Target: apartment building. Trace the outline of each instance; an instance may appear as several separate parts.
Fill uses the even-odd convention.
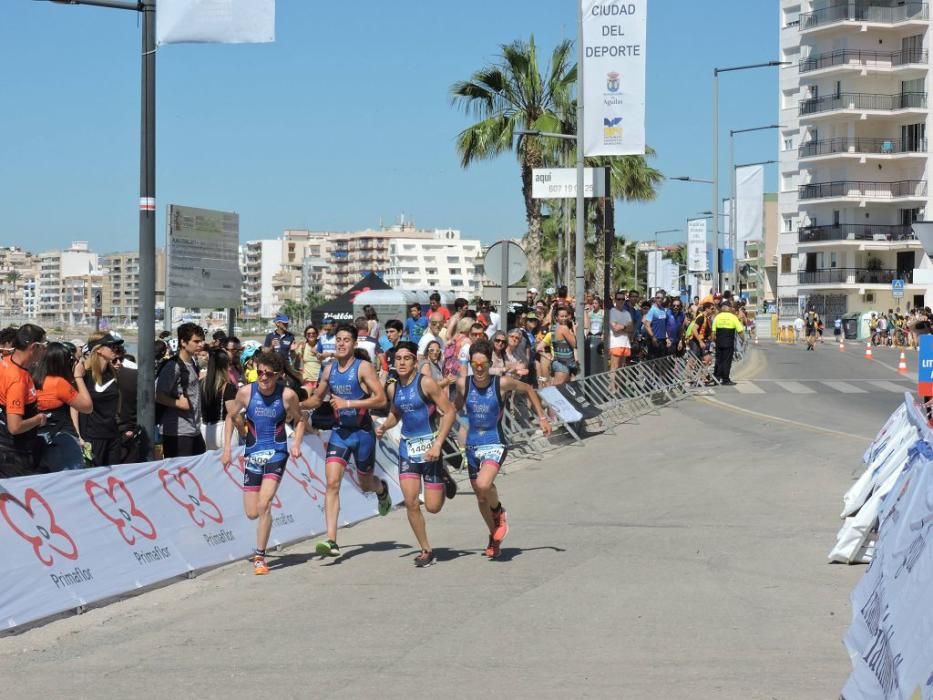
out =
[[[110,253],[100,256],[99,263],[101,272],[102,316],[114,323],[134,322],[138,317],[140,283],[139,278],[139,254],[135,251]],[[164,308],[165,278],[165,258],[163,249],[156,251],[155,288],[156,306]]]
[[[24,300],[26,286],[35,286],[35,256],[30,252],[15,246],[2,246],[0,250],[0,316],[4,321],[8,319],[30,318]]]
[[[799,305],[797,282],[797,253],[799,220],[797,191],[799,180],[798,150],[801,139],[798,113],[800,92],[799,69],[801,40],[799,26],[801,0],[781,0],[780,60],[789,64],[780,68],[779,83],[779,112],[778,149],[779,153],[778,198],[777,206],[779,227],[776,251],[777,260],[775,298],[781,319],[790,320],[796,317]]]
[[[477,268],[482,266],[482,247],[480,241],[461,239],[459,231],[451,229],[434,229],[430,238],[399,237],[390,239],[388,250],[389,268],[384,280],[393,287],[423,289],[427,288],[460,292],[465,296],[480,293],[482,286],[482,273]]]
[[[65,281],[71,278],[78,278],[96,274],[98,269],[98,255],[90,251],[86,241],[74,241],[69,249],[49,251],[37,255],[37,277],[36,282],[37,312],[36,316],[39,321],[48,324],[67,321],[72,310],[68,305],[65,285]]]
[[[312,272],[306,272],[308,259],[321,261],[326,259],[332,234],[299,230],[286,230],[280,238],[250,241],[241,247],[241,267],[243,275],[242,296],[244,318],[268,318],[274,316],[286,300],[301,301],[306,295],[306,284],[313,276],[314,265],[310,264]],[[324,263],[316,265],[322,277]]]
[[[797,146],[797,221],[784,208],[790,197],[780,199],[781,214],[796,228],[796,250],[791,250],[791,233],[781,230],[779,282],[781,300],[791,298],[792,284],[782,284],[795,275],[798,303],[814,304],[830,319],[846,312],[914,306],[933,303],[926,286],[913,283],[914,270],[931,266],[911,228],[911,222],[929,217],[929,160],[927,142],[930,24],[928,3],[905,0],[856,0],[829,2],[802,0],[798,3],[782,1],[782,53],[792,57],[790,34],[796,31],[799,44],[796,92],[789,84],[788,69],[781,74],[782,126],[795,97],[800,139]],[[791,159],[782,152],[782,196],[788,192],[794,174]],[[904,298],[893,297],[892,281],[904,280]]]
[[[762,205],[763,209],[763,224],[762,239],[758,241],[746,241],[738,246],[743,256],[738,259],[739,283],[739,291],[753,307],[760,309],[763,302],[772,302],[776,300],[778,261],[777,251],[779,234],[778,193],[764,193]]]

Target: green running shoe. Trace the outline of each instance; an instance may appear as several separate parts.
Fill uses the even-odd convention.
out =
[[[340,551],[336,542],[332,540],[322,540],[317,543],[315,547],[315,552],[322,557],[333,557],[335,558],[340,556]]]
[[[387,515],[392,510],[392,501],[388,486],[385,480],[381,480],[384,488],[383,493],[377,496],[378,502],[378,511],[381,516]]]

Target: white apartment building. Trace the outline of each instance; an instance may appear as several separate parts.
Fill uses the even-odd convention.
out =
[[[0,317],[4,322],[8,319],[30,318],[24,303],[25,288],[29,285],[35,286],[35,258],[32,253],[16,246],[1,246],[0,251]]]
[[[778,220],[776,299],[778,312],[782,319],[793,319],[798,313],[799,303],[797,285],[797,231],[799,223],[797,190],[799,179],[798,150],[800,143],[800,129],[798,115],[800,86],[799,77],[800,41],[799,20],[801,0],[781,0],[780,60],[790,63],[780,69],[779,86],[779,143]]]
[[[478,294],[482,287],[482,273],[477,271],[482,262],[482,248],[479,240],[460,239],[460,232],[452,229],[435,229],[431,238],[391,238],[388,249],[389,267],[384,281],[392,287],[411,289],[434,289],[454,292],[464,296]]]
[[[331,234],[297,230],[286,230],[279,239],[248,241],[241,249],[241,265],[243,276],[242,294],[244,318],[269,318],[275,315],[286,300],[300,301],[305,295],[306,270],[305,261],[309,259],[325,259]]]
[[[787,61],[794,55],[792,34],[796,31],[799,42],[798,62],[781,73],[782,138],[793,138],[787,120],[795,102],[800,135],[797,144],[796,184],[792,156],[782,151],[781,239],[779,243],[779,297],[791,299],[794,280],[799,303],[813,304],[830,319],[847,312],[910,307],[933,303],[933,294],[923,285],[913,284],[914,270],[931,264],[911,230],[911,222],[928,218],[930,165],[926,135],[930,81],[930,27],[928,3],[909,0],[782,0],[782,51]],[[905,296],[899,300],[892,296],[892,280],[905,281]],[[797,189],[797,217],[795,222],[788,208],[794,183]],[[796,248],[792,247],[793,235],[784,228],[796,228]],[[797,86],[791,84],[795,67]]]
[[[46,323],[66,320],[71,309],[66,302],[65,280],[69,278],[82,277],[95,274],[98,268],[98,256],[90,251],[86,241],[74,241],[69,249],[44,252],[37,255],[38,275],[36,281],[37,311],[36,318]]]

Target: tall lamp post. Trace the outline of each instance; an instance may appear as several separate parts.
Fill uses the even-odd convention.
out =
[[[713,174],[712,211],[718,212],[720,206],[719,197],[719,74],[724,73],[768,67],[775,67],[791,64],[786,61],[770,61],[763,63],[713,69]],[[713,216],[713,241],[715,254],[711,256],[713,265],[712,278],[721,290],[721,280],[719,274],[718,250],[719,246],[719,224],[718,217]]]
[[[155,288],[155,184],[155,125],[156,31],[155,22],[156,0],[138,0],[134,3],[115,0],[46,0],[57,4],[94,6],[138,12],[141,18],[142,51],[141,60],[141,116],[139,228],[139,286],[138,332],[137,421],[152,440],[154,434],[155,414],[154,392]]]

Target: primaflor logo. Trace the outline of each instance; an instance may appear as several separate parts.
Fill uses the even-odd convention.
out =
[[[180,506],[186,510],[189,516],[196,525],[201,528],[205,527],[207,520],[211,520],[219,524],[223,522],[223,515],[216,503],[207,496],[198,480],[188,467],[183,466],[169,470],[160,468],[158,475],[167,494]]]
[[[154,524],[137,506],[135,500],[123,481],[111,476],[104,487],[93,480],[85,481],[85,489],[92,504],[100,514],[115,526],[121,536],[128,545],[135,545],[139,536],[153,541],[158,536]]]
[[[78,549],[72,537],[57,523],[54,513],[49,505],[39,493],[31,488],[27,488],[21,501],[9,493],[0,494],[0,513],[14,532],[32,546],[35,555],[43,565],[51,567],[54,563],[56,555],[73,561],[78,559]]]

